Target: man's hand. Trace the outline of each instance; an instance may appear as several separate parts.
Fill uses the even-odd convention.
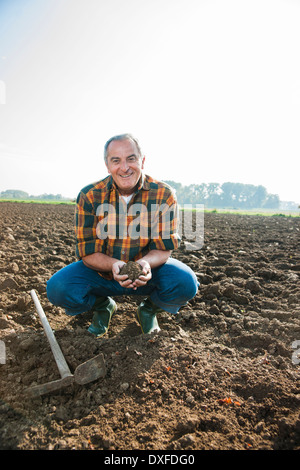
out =
[[[126,264],[124,261],[118,260],[102,253],[94,253],[81,259],[86,266],[99,272],[112,272],[114,279],[123,287],[136,289],[147,284],[147,283],[152,277],[151,269],[156,268],[165,263],[171,254],[171,251],[155,250],[151,250],[147,255],[136,261],[143,267],[143,274],[139,276],[139,278],[133,282],[128,278],[127,274],[120,275],[120,270],[123,265]]]
[[[129,279],[127,274],[120,275],[120,270],[126,263],[122,261],[118,261],[112,265],[112,270],[113,276],[116,281],[123,287],[127,288],[131,288],[135,290],[139,287],[146,285],[149,280],[150,280],[152,276],[150,264],[145,260],[141,260],[136,261],[141,265],[143,269],[143,274],[139,276],[139,278],[133,281]]]
[[[143,275],[140,275],[138,279],[136,279],[134,283],[133,282],[134,288],[140,287],[146,285],[148,281],[152,278],[151,266],[150,265],[147,260],[141,259],[136,261],[138,262],[137,263],[141,265],[143,269]]]
[[[121,275],[119,274],[122,267],[122,266],[126,264],[124,261],[118,261],[114,263],[112,267],[112,273],[115,280],[123,287],[124,287],[128,288],[133,287],[132,281],[128,279],[128,275],[127,274]]]

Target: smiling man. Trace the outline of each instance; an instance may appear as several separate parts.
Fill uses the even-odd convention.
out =
[[[180,239],[178,232],[178,210],[175,194],[169,186],[143,173],[145,160],[138,142],[131,134],[121,134],[108,140],[104,148],[104,157],[109,176],[82,189],[78,195],[76,209],[76,253],[78,260],[54,274],[47,284],[48,299],[55,305],[65,308],[67,314],[74,315],[93,310],[94,316],[88,331],[97,337],[101,337],[107,332],[111,318],[117,306],[112,297],[123,295],[142,295],[146,298],[138,307],[136,317],[143,333],[147,334],[159,330],[157,315],[162,310],[174,314],[196,294],[198,287],[197,278],[190,268],[171,256],[173,250],[177,249]],[[120,274],[121,267],[129,261],[136,261],[142,268],[142,273],[136,280]]]
[[[111,175],[119,191],[120,195],[125,196],[132,195],[142,175],[142,170],[144,166],[145,157],[142,157],[137,142],[131,139],[117,140],[113,140],[108,141],[105,147],[105,160],[108,171]]]

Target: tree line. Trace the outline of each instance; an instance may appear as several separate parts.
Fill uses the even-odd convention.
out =
[[[259,208],[272,209],[279,209],[281,202],[278,194],[269,194],[263,185],[256,186],[251,184],[247,184],[227,182],[222,184],[216,183],[206,183],[185,185],[171,180],[165,180],[165,182],[175,189],[178,201],[180,205],[189,204],[204,204],[205,207],[210,208],[247,209],[255,209]],[[11,189],[0,192],[0,199],[39,200],[63,201],[67,201],[70,199],[58,194],[44,194],[36,196],[30,195],[25,191]]]
[[[64,197],[60,194],[46,194],[46,193],[37,196],[29,195],[26,191],[10,189],[5,191],[0,192],[0,198],[3,199],[8,199],[29,200],[42,200],[61,201],[65,201],[70,199]]]
[[[188,204],[204,204],[205,207],[210,208],[246,209],[254,209],[258,208],[273,209],[278,209],[280,205],[280,197],[276,194],[269,194],[266,189],[261,185],[257,186],[249,184],[226,182],[222,184],[216,183],[207,183],[184,185],[183,184],[168,180],[165,182],[175,189],[179,205]]]

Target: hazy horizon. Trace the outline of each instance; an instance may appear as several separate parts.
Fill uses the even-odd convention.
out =
[[[31,197],[35,198],[39,196],[45,196],[43,195],[54,196],[60,196],[64,199],[71,200],[75,200],[77,197],[80,190],[75,194],[71,195],[67,195],[60,192],[56,193],[51,192],[43,193],[34,193],[26,191],[20,188],[8,188],[4,190],[3,191],[0,187],[0,195],[5,192],[8,191],[18,191],[26,193],[29,196],[27,197]],[[167,182],[171,184],[171,181],[174,183],[178,183],[182,184],[183,189],[184,188],[194,184],[195,183],[190,183],[186,185],[183,184],[178,181],[171,180],[161,180]],[[289,200],[290,201],[284,200],[283,200],[279,198],[281,204],[282,203],[299,204],[295,201]],[[269,193],[267,190],[267,196],[274,195],[278,195],[273,193]],[[205,183],[208,184],[216,184],[215,182],[211,182],[209,183]],[[200,185],[203,183],[197,183],[196,184]],[[258,188],[259,186],[253,185]],[[200,199],[198,203],[201,203]],[[230,182],[224,182],[227,183],[232,183]],[[238,183],[239,185],[239,182],[235,182]],[[250,182],[249,185],[251,186]]]

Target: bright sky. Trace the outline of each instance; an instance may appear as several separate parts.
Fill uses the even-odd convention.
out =
[[[299,177],[300,127],[300,0],[0,0],[0,190],[20,189],[34,195],[52,193],[74,198],[83,186],[103,178],[107,173],[103,160],[103,147],[107,139],[116,134],[130,132],[138,138],[146,156],[145,172],[158,179],[173,180],[184,184],[218,182],[239,182],[265,186],[269,193],[278,194],[281,200],[300,202]]]

